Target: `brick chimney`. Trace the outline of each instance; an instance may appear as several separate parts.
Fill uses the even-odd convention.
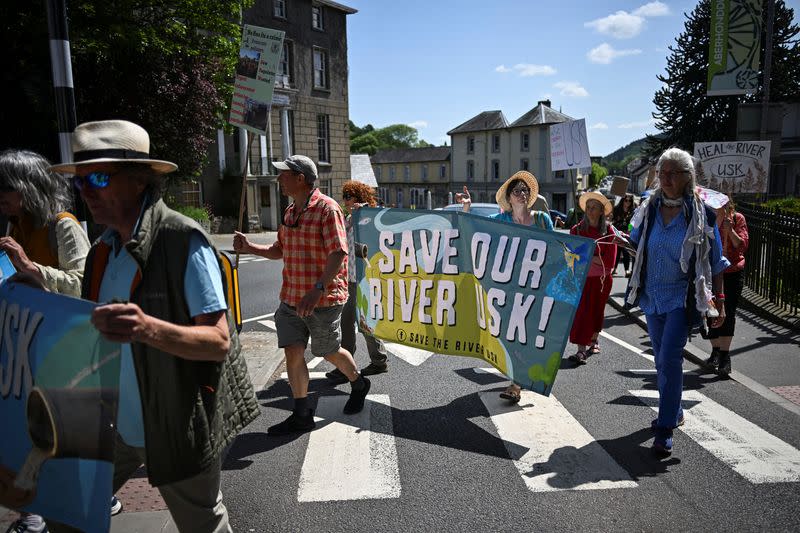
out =
[[[537,105],[543,104],[544,105],[547,107],[552,107],[551,104],[551,100],[547,99],[545,100],[541,100],[537,102]]]

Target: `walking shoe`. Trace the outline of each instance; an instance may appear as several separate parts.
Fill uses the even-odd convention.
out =
[[[724,377],[728,377],[731,372],[731,361],[729,352],[720,351],[719,360],[719,364],[717,372],[720,376]]]
[[[271,436],[280,436],[295,433],[301,433],[310,431],[315,428],[314,414],[314,410],[309,410],[310,414],[306,416],[300,416],[295,413],[293,413],[286,419],[284,421],[269,427],[266,433]]]
[[[118,514],[123,510],[123,506],[120,500],[114,495],[113,495],[111,499],[111,506],[110,511],[111,517]]]
[[[328,379],[332,385],[337,385],[349,382],[348,378],[337,368],[333,369],[325,374]]]
[[[719,366],[720,362],[720,356],[718,348],[713,348],[709,358],[705,362],[705,366],[712,371],[716,372]]]
[[[681,414],[680,418],[679,418],[676,426],[674,427],[679,427],[684,425],[685,423],[685,418],[683,414]],[[651,429],[656,432],[657,426],[657,419],[654,419],[651,423]]]
[[[671,455],[673,447],[673,441],[672,430],[658,428],[656,436],[653,443],[652,448],[656,455],[662,458],[668,457]]]
[[[362,376],[366,386],[359,390],[353,390],[343,409],[343,414],[354,414],[363,410],[365,399],[371,387],[371,382],[367,378]]]
[[[6,533],[50,533],[41,516],[25,514],[10,524],[9,528],[6,531]]]
[[[570,360],[574,362],[578,365],[582,365],[587,363],[587,357],[586,352],[580,350],[573,355],[569,357]]]
[[[362,376],[370,376],[388,372],[388,366],[385,364],[381,365],[371,362],[370,364],[363,368],[360,372]]]

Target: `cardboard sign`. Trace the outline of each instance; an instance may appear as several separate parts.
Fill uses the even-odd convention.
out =
[[[765,193],[768,189],[768,185],[770,162],[771,141],[733,141],[729,142],[695,143],[694,154],[701,162],[701,171],[696,180],[697,184],[729,195],[735,193]]]
[[[591,168],[591,163],[586,130],[585,119],[571,121],[554,124],[550,126],[551,171],[587,168]]]

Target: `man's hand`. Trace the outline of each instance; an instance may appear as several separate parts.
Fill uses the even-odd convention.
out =
[[[310,316],[313,312],[324,292],[316,288],[312,288],[302,299],[297,307],[297,312],[298,316],[303,317]]]
[[[722,326],[724,322],[726,317],[725,310],[724,301],[719,300],[715,300],[715,305],[719,313],[718,317],[712,319],[710,326],[712,328],[718,328]]]
[[[0,237],[0,250],[5,251],[9,259],[18,272],[26,273],[36,277],[41,278],[41,273],[35,265],[27,256],[22,246],[11,237]]]
[[[138,305],[131,303],[121,303],[97,306],[92,313],[91,322],[100,333],[109,341],[122,343],[141,342],[146,342],[151,332],[150,317],[144,313]]]
[[[463,193],[455,193],[455,203],[462,203],[462,210],[467,213],[471,207],[471,198],[470,194],[466,185],[463,188]]]
[[[247,238],[245,234],[235,231],[233,241],[233,248],[237,253],[244,254],[252,253],[252,248],[251,244]]]

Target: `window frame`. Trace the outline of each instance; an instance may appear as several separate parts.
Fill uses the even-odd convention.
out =
[[[317,90],[329,90],[329,80],[328,57],[328,53],[326,49],[314,46],[312,49],[312,71],[313,75],[312,84],[313,88]],[[317,54],[320,54],[321,60],[321,69],[318,69],[317,60]],[[322,80],[322,84],[317,84],[318,76],[318,72],[321,73]]]
[[[287,9],[286,0],[273,0],[273,9],[272,11],[273,17],[285,20],[287,19]]]
[[[312,29],[319,31],[325,31],[325,27],[324,6],[316,3],[312,3],[311,8],[311,25]]]
[[[501,141],[500,134],[492,134],[492,153],[500,153],[501,151]]]
[[[317,137],[318,159],[319,163],[330,163],[331,154],[330,153],[330,115],[326,114],[317,114]]]
[[[471,135],[467,137],[467,153],[470,154],[474,154],[475,150],[475,137]]]
[[[500,179],[500,159],[493,159],[491,162],[491,180],[496,181]]]
[[[474,181],[475,177],[475,164],[474,160],[467,160],[466,177],[468,182],[469,181]]]
[[[520,131],[520,150],[523,152],[530,152],[530,133],[528,130]]]

